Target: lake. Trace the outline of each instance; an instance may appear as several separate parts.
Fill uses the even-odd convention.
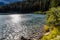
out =
[[[37,39],[43,35],[43,30],[44,32],[43,27],[45,23],[45,15],[37,14],[11,14],[9,15],[0,15],[0,40],[21,40],[22,35],[24,38],[35,40],[33,39]]]

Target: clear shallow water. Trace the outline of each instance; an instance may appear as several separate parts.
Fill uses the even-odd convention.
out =
[[[29,39],[29,38],[33,39],[33,38],[37,39],[42,36],[43,32],[43,27],[45,20],[45,15],[35,14],[14,14],[10,15],[0,15],[0,39],[7,40],[21,40],[21,36],[22,36]]]

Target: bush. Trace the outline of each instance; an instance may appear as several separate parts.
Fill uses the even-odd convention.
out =
[[[58,32],[57,28],[53,28],[53,30],[50,30],[49,34],[46,35],[45,33],[44,36],[39,40],[58,40],[56,39],[58,34],[56,33]],[[60,38],[60,37],[59,36],[59,38]]]
[[[50,10],[46,12],[46,26],[47,24],[50,29],[49,32],[45,33],[41,39],[39,40],[60,40],[60,7],[54,7],[50,9],[48,9]],[[46,29],[46,28],[45,27],[45,29]]]
[[[57,8],[52,7],[54,8],[48,9],[50,10],[46,12],[46,24],[50,26],[53,25],[54,26],[58,26],[60,23],[60,7],[55,7]]]

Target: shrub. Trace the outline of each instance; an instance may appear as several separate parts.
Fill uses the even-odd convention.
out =
[[[58,40],[56,39],[57,37],[57,32],[58,32],[57,28],[53,28],[53,30],[50,30],[49,34],[43,36],[40,40]]]
[[[52,25],[55,26],[57,25],[57,27],[60,23],[60,7],[55,7],[57,8],[52,7],[54,8],[48,9],[50,10],[46,12],[46,24],[50,26]]]

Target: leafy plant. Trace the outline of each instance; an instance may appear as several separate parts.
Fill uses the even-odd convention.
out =
[[[46,18],[47,16],[46,21],[47,25],[49,25],[52,26],[50,25],[57,26],[60,24],[60,7],[55,7],[57,8],[52,7],[54,8],[48,9],[50,10],[46,12]]]

